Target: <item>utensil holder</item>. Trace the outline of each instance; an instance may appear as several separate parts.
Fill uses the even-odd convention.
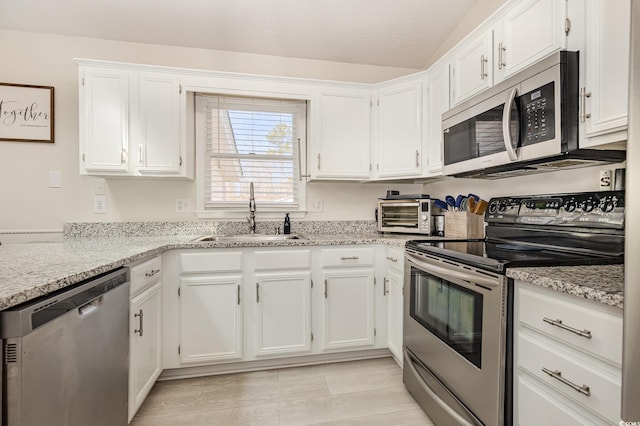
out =
[[[465,211],[461,211],[457,212],[445,212],[445,238],[471,239],[477,239],[484,238],[484,225],[483,216]]]

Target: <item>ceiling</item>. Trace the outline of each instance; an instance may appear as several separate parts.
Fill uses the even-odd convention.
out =
[[[180,46],[291,57],[409,68],[423,68],[464,15],[478,0],[191,0],[56,0],[52,1],[32,0],[7,0],[0,3],[0,28],[4,29],[166,45]]]

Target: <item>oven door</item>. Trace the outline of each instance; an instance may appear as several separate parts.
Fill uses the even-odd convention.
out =
[[[504,401],[507,305],[506,300],[506,278],[502,275],[491,273],[429,255],[407,251],[405,266],[405,276],[404,343],[407,350],[420,363],[415,363],[416,370],[423,369],[431,374],[468,410],[486,425],[501,425],[504,421]],[[437,394],[444,400],[444,393],[431,387],[432,393]]]

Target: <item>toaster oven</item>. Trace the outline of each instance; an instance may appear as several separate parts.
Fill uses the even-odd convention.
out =
[[[377,228],[379,232],[404,233],[431,235],[433,219],[432,218],[432,201],[428,198],[395,198],[393,199],[379,199],[377,210]]]

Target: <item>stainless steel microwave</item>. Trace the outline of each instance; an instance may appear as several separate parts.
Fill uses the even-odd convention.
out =
[[[428,198],[395,198],[393,199],[379,199],[377,210],[377,228],[379,232],[403,233],[422,234],[430,235],[432,230],[432,201]]]
[[[509,176],[625,161],[625,151],[612,150],[579,149],[579,125],[580,101],[586,95],[579,90],[579,52],[560,51],[448,111],[443,114],[443,174],[464,177],[500,178]]]

